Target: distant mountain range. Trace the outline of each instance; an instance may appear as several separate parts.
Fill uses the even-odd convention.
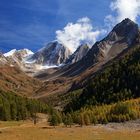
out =
[[[63,65],[71,64],[77,62],[85,56],[89,49],[89,46],[85,44],[79,46],[77,50],[73,53],[65,46],[57,41],[54,41],[47,44],[47,45],[36,52],[34,53],[30,50],[27,49],[19,50],[14,49],[4,54],[3,54],[5,58],[9,60],[13,65],[14,63],[17,65],[24,71],[25,70],[26,72],[28,68],[37,71],[44,69],[45,69],[62,66]],[[2,62],[2,59],[1,60]]]

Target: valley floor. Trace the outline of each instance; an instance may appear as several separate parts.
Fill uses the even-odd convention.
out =
[[[87,126],[81,127],[77,126],[73,126],[70,128],[68,128],[60,126],[55,128],[53,127],[51,127],[44,123],[38,123],[35,127],[32,122],[21,122],[23,121],[17,122],[0,122],[0,140],[140,140],[140,120],[137,121],[135,121],[124,123],[112,123],[105,125]]]

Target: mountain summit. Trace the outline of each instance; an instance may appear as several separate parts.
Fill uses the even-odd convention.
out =
[[[91,61],[91,63],[95,63],[99,61],[107,61],[113,58],[123,51],[125,49],[129,47],[133,44],[136,43],[136,39],[139,35],[139,29],[138,25],[129,19],[125,19],[120,23],[116,25],[113,29],[108,35],[108,36],[104,38],[104,39],[99,42],[96,43],[92,48],[87,55],[89,61],[90,59]]]
[[[28,61],[41,65],[49,65],[47,66],[54,65],[59,65],[65,62],[66,60],[67,59],[68,59],[71,54],[71,51],[66,47],[62,44],[57,41],[56,41],[49,43],[44,47],[38,51],[27,60]]]

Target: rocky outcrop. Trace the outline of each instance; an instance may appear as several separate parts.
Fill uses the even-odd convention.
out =
[[[8,63],[8,62],[5,56],[0,52],[0,66],[2,66]]]
[[[76,51],[69,57],[70,58],[66,60],[65,64],[72,64],[78,62],[80,60],[86,55],[90,48],[87,44],[82,44],[84,45],[80,45]]]

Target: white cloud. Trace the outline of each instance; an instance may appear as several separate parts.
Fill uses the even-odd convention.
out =
[[[140,14],[140,0],[118,0],[114,2],[112,2],[110,6],[113,11],[117,11],[118,16],[117,17],[117,21],[119,22],[125,18],[129,18],[134,21],[136,21],[137,18]]]
[[[78,19],[76,23],[69,23],[65,26],[63,30],[60,30],[56,31],[56,39],[60,42],[64,44],[66,46],[73,52],[74,52],[81,43],[86,43],[90,45],[93,45],[96,41],[99,36],[100,35],[105,32],[103,31],[105,30],[98,30],[94,31],[93,28],[93,27],[89,18],[88,17],[84,17],[80,19]]]
[[[122,21],[123,19],[128,18],[134,21],[136,21],[138,17],[139,15],[140,17],[140,0],[116,0],[112,2],[111,1],[110,7],[112,11],[116,12],[116,14],[115,12],[116,16],[110,15],[106,16],[105,21],[106,25],[107,25],[111,27],[115,25],[117,23]]]
[[[114,17],[111,15],[107,15],[104,20],[107,32],[109,32],[116,23],[116,21],[115,17]]]

